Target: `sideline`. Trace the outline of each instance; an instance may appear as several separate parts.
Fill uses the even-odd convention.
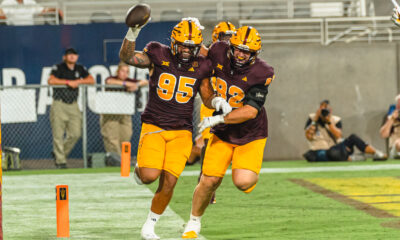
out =
[[[378,165],[348,166],[337,166],[315,167],[311,167],[289,168],[262,168],[259,174],[264,173],[290,173],[313,172],[325,172],[348,171],[364,171],[387,170],[393,170],[400,169],[400,164],[386,164],[384,165]],[[184,171],[180,176],[198,176],[201,171],[197,170],[195,171]],[[232,173],[231,169],[226,170],[226,175],[231,175]]]

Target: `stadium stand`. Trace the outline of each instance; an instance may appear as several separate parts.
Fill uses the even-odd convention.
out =
[[[91,16],[91,23],[99,23],[110,22],[114,22],[114,20],[111,13],[108,11],[100,11],[96,12],[93,12]]]
[[[201,21],[217,21],[217,10],[215,9],[206,9],[205,11],[204,9],[203,15],[201,19],[203,20]]]
[[[315,4],[322,0],[290,0],[286,1],[270,0],[249,0],[216,1],[205,0],[199,3],[177,0],[168,1],[154,0],[143,1],[158,7],[152,9],[152,21],[172,21],[189,16],[199,17],[206,28],[204,32],[205,44],[211,37],[211,29],[219,19],[230,19],[236,26],[251,25],[257,28],[261,35],[264,46],[263,51],[264,57],[274,56],[274,48],[269,48],[270,43],[282,48],[301,46],[305,43],[313,47],[329,46],[343,43],[363,43],[383,42],[388,43],[400,40],[400,32],[390,21],[389,15],[379,14],[377,18],[374,11],[365,11],[373,9],[377,1],[364,1],[366,6],[362,7],[354,1],[337,0],[333,1],[323,1],[330,10],[328,16],[317,16],[313,13]],[[72,24],[71,29],[77,27],[80,32],[86,29],[92,30],[96,24],[91,25],[86,23],[102,23],[113,22],[120,23],[124,21],[126,10],[135,2],[123,0],[119,1],[112,1],[77,0],[63,1],[37,0],[41,6],[55,6],[66,14],[62,22],[53,16],[49,16],[46,23],[45,17],[39,17],[35,20],[35,24]],[[113,47],[119,49],[121,40],[124,36],[114,33],[108,37],[104,37],[97,47],[90,49],[91,56],[95,53],[100,55],[100,62],[93,61],[88,64],[90,70],[98,74],[98,79],[105,79],[106,75],[110,73],[115,62],[110,62]],[[98,112],[92,101],[96,97],[91,89],[85,89],[91,96],[87,99],[83,99],[88,103],[87,114],[88,135],[85,142],[90,149],[77,149],[71,160],[71,167],[84,167],[79,151],[86,151],[83,155],[87,158],[90,154],[103,151],[101,142],[96,141],[99,130],[94,128],[92,123],[98,121],[96,117]],[[40,100],[36,99],[37,106],[38,120],[4,123],[5,129],[4,134],[14,132],[21,135],[28,131],[33,136],[41,137],[40,141],[45,141],[51,134],[49,129],[45,129],[39,134],[32,132],[41,129],[35,121],[39,121],[43,124],[45,100],[39,104]],[[53,163],[40,162],[45,157],[50,156],[50,150],[39,154],[37,148],[21,149],[22,168],[46,168],[53,167]],[[30,87],[24,87],[24,94],[29,90],[34,91],[33,98],[38,96],[43,100],[51,91],[45,86],[28,84]],[[288,151],[288,156],[280,154],[281,158],[292,158],[296,153]],[[29,74],[31,70],[25,70],[27,83],[31,83]],[[37,162],[27,161],[32,155],[41,160]],[[19,142],[10,142],[9,146],[19,147]],[[142,104],[146,101],[142,99],[134,99],[137,103]],[[136,122],[135,131],[139,131],[140,125]],[[148,74],[134,70],[136,74]],[[97,85],[98,89],[103,89],[104,85]],[[276,159],[277,154],[267,156]],[[32,52],[36,51],[33,46],[29,46]],[[383,12],[381,5],[375,7]],[[146,95],[146,89],[143,89],[143,95]],[[135,122],[140,118],[136,114]],[[273,134],[271,139],[278,139]],[[2,89],[7,88],[3,82]],[[279,55],[279,59],[287,57]],[[121,29],[126,30],[121,23]],[[40,80],[40,75],[34,81]],[[36,127],[31,130],[32,124]],[[98,30],[93,31],[91,35]]]
[[[161,12],[160,21],[175,21],[179,19],[183,18],[183,12],[179,9],[175,9],[177,10],[166,10]]]
[[[218,20],[251,19],[302,18],[317,17],[316,12],[321,12],[322,8],[326,16],[339,16],[339,15],[352,17],[359,16],[366,16],[366,6],[374,2],[369,0],[299,0],[288,0],[284,1],[274,0],[251,0],[247,1],[241,0],[230,0],[216,1],[206,0],[199,2],[191,2],[180,0],[165,1],[159,0],[148,0],[146,1],[140,1],[150,4],[157,4],[157,8],[152,8],[152,21],[179,20],[182,16],[185,17],[189,16],[201,19]],[[70,24],[79,23],[87,23],[91,22],[91,16],[94,12],[105,11],[109,12],[116,22],[122,22],[128,8],[139,1],[130,1],[125,0],[117,1],[102,1],[86,0],[82,1],[76,0],[63,1],[45,0],[36,1],[41,4],[57,4],[65,13],[64,23]],[[179,11],[182,12],[178,14],[173,11]],[[109,19],[108,15],[103,17]]]

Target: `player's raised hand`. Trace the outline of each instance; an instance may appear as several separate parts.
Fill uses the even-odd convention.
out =
[[[224,116],[222,115],[215,115],[217,116],[207,117],[205,118],[199,123],[198,128],[199,126],[199,131],[197,132],[201,133],[206,129],[212,127],[213,127],[221,123],[224,123]]]
[[[231,112],[232,111],[232,107],[227,103],[225,99],[221,97],[216,97],[212,99],[211,105],[215,108],[217,112],[221,110],[222,110],[224,116]]]
[[[399,14],[400,14],[397,8],[393,8],[392,20],[395,24],[396,26],[400,27],[400,21],[399,17],[400,18]]]
[[[130,41],[135,41],[141,29],[149,22],[151,18],[150,16],[151,10],[149,5],[145,4],[137,4],[129,9],[126,16],[125,22],[128,27],[129,25],[129,29],[125,38]]]

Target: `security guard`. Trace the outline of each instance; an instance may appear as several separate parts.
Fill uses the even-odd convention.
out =
[[[65,51],[62,63],[53,66],[52,71],[48,80],[48,85],[64,85],[68,88],[53,88],[53,101],[50,112],[50,118],[53,136],[53,156],[55,159],[56,168],[67,168],[66,159],[81,135],[82,121],[82,117],[77,102],[79,89],[77,88],[82,84],[94,84],[94,79],[83,65],[76,64],[79,57],[78,53],[75,49],[70,48]]]

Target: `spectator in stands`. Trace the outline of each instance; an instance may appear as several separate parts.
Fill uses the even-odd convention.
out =
[[[43,15],[47,13],[56,12],[56,8],[51,8],[43,7],[37,4],[35,0],[3,0],[0,6],[3,9],[0,12],[0,19],[6,19],[8,25],[34,25],[34,15]],[[63,12],[60,10],[58,10],[58,16],[63,19]]]
[[[132,120],[131,115],[117,114],[102,114],[100,117],[100,121],[101,133],[103,137],[104,146],[107,153],[113,153],[120,157],[121,151],[121,146],[122,142],[126,141],[130,141],[132,134]],[[135,92],[142,86],[148,85],[148,80],[138,80],[129,78],[129,66],[125,64],[121,63],[119,65],[115,76],[112,76],[106,79],[106,84],[115,85],[119,85],[124,87],[124,89],[114,88],[107,88],[106,91],[120,91]]]
[[[74,48],[70,48],[65,51],[62,63],[53,66],[48,82],[49,85],[63,85],[67,88],[53,88],[53,102],[51,106],[50,118],[53,136],[53,156],[55,159],[56,168],[67,168],[66,159],[81,135],[82,122],[81,113],[78,107],[77,98],[78,100],[78,87],[82,84],[94,84],[94,79],[83,65],[76,64],[79,57],[77,52]]]
[[[366,143],[355,134],[351,134],[348,138],[342,139],[342,125],[341,118],[332,114],[332,109],[328,100],[325,100],[320,103],[320,106],[316,112],[310,114],[305,127],[305,135],[308,141],[310,148],[310,150],[303,155],[309,162],[330,161],[356,161],[365,160],[364,155],[354,155],[354,146],[363,153],[370,154],[372,155],[374,160],[385,160],[388,158],[385,154]]]
[[[400,156],[400,117],[399,113],[400,109],[400,94],[395,97],[396,104],[391,105],[387,114],[386,114],[384,123],[380,130],[380,134],[382,138],[388,138],[389,140],[389,157],[392,158],[399,158]]]

